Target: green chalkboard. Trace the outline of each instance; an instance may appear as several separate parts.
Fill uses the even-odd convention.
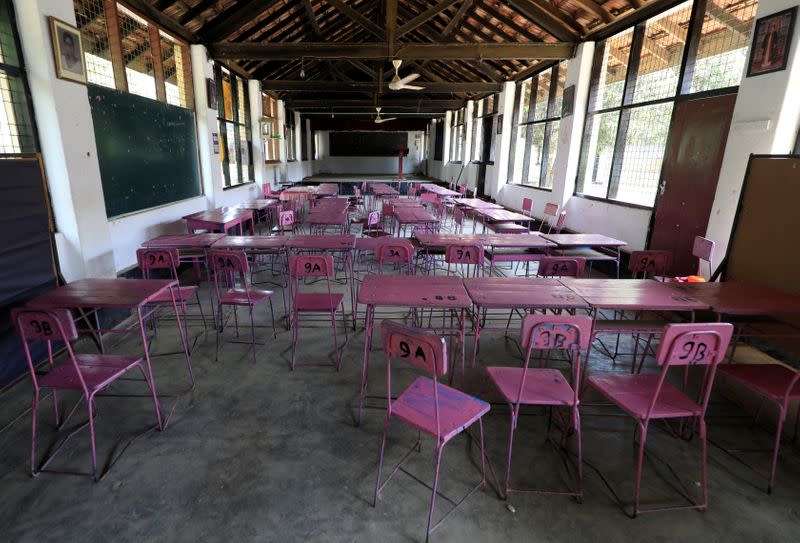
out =
[[[89,94],[107,215],[109,218],[201,195],[194,113],[189,110],[132,94],[89,84]]]

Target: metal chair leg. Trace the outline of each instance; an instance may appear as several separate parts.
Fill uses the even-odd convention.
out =
[[[443,449],[442,445],[437,443],[435,454],[435,473],[432,488],[432,494],[430,507],[429,511],[426,535],[426,543],[428,542],[430,537],[433,514],[435,506],[435,500],[437,493],[441,462],[441,457]]]

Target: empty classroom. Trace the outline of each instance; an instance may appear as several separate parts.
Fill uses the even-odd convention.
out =
[[[796,541],[800,500],[800,294],[797,215],[800,189],[800,4],[793,0],[0,0],[0,225],[0,366],[0,539],[11,542],[70,541],[344,541]]]

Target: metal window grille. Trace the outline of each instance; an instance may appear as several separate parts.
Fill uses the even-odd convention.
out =
[[[14,28],[13,9],[10,1],[2,1],[0,5],[0,106],[0,154],[28,154],[37,152],[37,146],[29,97],[26,86],[25,77]]]
[[[104,0],[74,0],[74,8],[76,19],[76,24],[81,33],[88,81],[91,83],[111,88],[116,87],[106,13]]]

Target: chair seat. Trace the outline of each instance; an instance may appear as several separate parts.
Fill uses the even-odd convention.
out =
[[[177,302],[187,302],[194,294],[198,290],[198,286],[180,286],[175,292]],[[153,303],[172,303],[172,296],[169,290],[167,290],[158,294],[152,299]]]
[[[529,368],[525,377],[525,383],[520,400],[521,404],[532,405],[572,405],[574,401],[574,391],[561,372],[557,369],[543,368]],[[516,403],[520,384],[523,374],[523,368],[505,367],[490,367],[486,369],[490,378],[508,403]]]
[[[252,305],[256,305],[267,300],[272,296],[273,292],[271,291],[250,288],[248,289],[230,289],[220,296],[219,302],[224,305],[239,305],[243,306]]]
[[[645,418],[656,388],[659,376],[655,374],[639,374],[637,375],[610,375],[589,377],[589,383],[608,399],[615,403],[623,410],[635,418]],[[702,412],[702,407],[668,382],[664,382],[658,399],[654,407],[651,418],[657,419],[699,416]]]
[[[440,428],[437,434],[435,413],[433,380],[427,377],[418,377],[392,404],[392,415],[413,427],[429,435],[446,442],[484,415],[490,408],[488,403],[440,383],[437,387],[439,406]]]
[[[364,236],[375,238],[378,237],[384,237],[391,236],[391,233],[384,231],[368,231],[363,233]]]
[[[75,357],[81,370],[86,385],[90,392],[99,390],[111,383],[141,361],[141,357],[110,355],[76,354]],[[60,389],[83,389],[80,381],[71,362],[66,362],[54,368],[38,379],[40,387]]]
[[[782,402],[792,379],[796,377],[796,371],[779,364],[721,364],[717,367],[720,374],[730,377],[750,389],[777,402]],[[790,399],[800,399],[800,379],[792,388],[788,395]]]
[[[344,294],[340,293],[331,293],[330,295],[326,293],[297,293],[295,296],[294,306],[297,311],[316,312],[328,312],[337,309],[343,301]]]

